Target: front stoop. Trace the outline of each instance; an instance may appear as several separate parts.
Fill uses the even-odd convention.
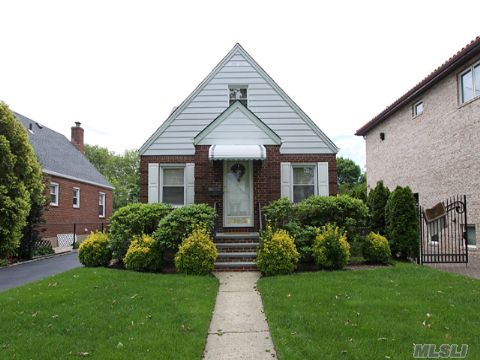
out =
[[[216,233],[215,242],[218,252],[218,257],[215,263],[215,271],[257,271],[256,259],[258,244],[259,234],[255,232],[253,233]]]

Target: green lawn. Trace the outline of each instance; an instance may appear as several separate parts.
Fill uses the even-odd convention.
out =
[[[98,268],[79,268],[25,286],[0,293],[0,359],[73,359],[78,358],[107,359],[201,359],[219,282],[213,277],[149,274]]]
[[[280,359],[412,359],[413,343],[454,344],[469,344],[468,359],[480,359],[480,281],[411,264],[398,263],[393,267],[372,270],[302,273],[286,276],[263,278],[258,283],[276,350]]]

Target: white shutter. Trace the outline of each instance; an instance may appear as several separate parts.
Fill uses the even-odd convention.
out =
[[[195,164],[193,163],[187,163],[185,169],[185,193],[186,195],[185,200],[185,204],[192,204],[194,203],[195,193],[195,187],[194,189],[195,183],[195,174],[194,168],[195,170]]]
[[[155,203],[159,202],[159,164],[157,163],[149,163],[148,166],[148,203]]]
[[[321,162],[317,163],[317,177],[318,195],[323,196],[329,196],[329,179],[328,162]]]
[[[281,197],[287,197],[288,199],[293,201],[292,191],[291,180],[291,174],[292,170],[290,162],[281,162],[280,167],[281,165]]]

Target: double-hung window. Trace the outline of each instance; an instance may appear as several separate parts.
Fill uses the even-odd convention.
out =
[[[170,204],[174,206],[183,206],[185,203],[185,167],[173,166],[161,166],[161,182],[162,186],[161,191],[161,202]]]
[[[99,203],[98,201],[99,207],[99,216],[100,218],[104,218],[105,216],[105,209],[106,197],[105,193],[101,192],[99,192]]]
[[[78,187],[74,187],[73,190],[73,208],[80,208],[80,188]]]
[[[462,104],[480,96],[480,63],[477,63],[472,66],[463,72],[459,76],[460,94],[460,100]]]
[[[231,105],[236,101],[241,102],[246,108],[248,105],[247,86],[229,86],[229,105]]]
[[[316,180],[316,165],[312,164],[308,165],[292,165],[293,175],[292,183],[293,191],[293,201],[296,203],[301,201],[317,193],[316,188],[317,181]]]
[[[55,183],[51,182],[53,183],[50,183],[50,205],[53,206],[58,206],[59,202],[59,184]]]

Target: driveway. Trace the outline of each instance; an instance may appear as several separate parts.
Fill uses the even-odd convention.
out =
[[[15,287],[37,280],[81,266],[79,261],[77,252],[72,252],[62,255],[53,256],[47,259],[40,260],[17,265],[0,269],[0,291],[1,291]]]

